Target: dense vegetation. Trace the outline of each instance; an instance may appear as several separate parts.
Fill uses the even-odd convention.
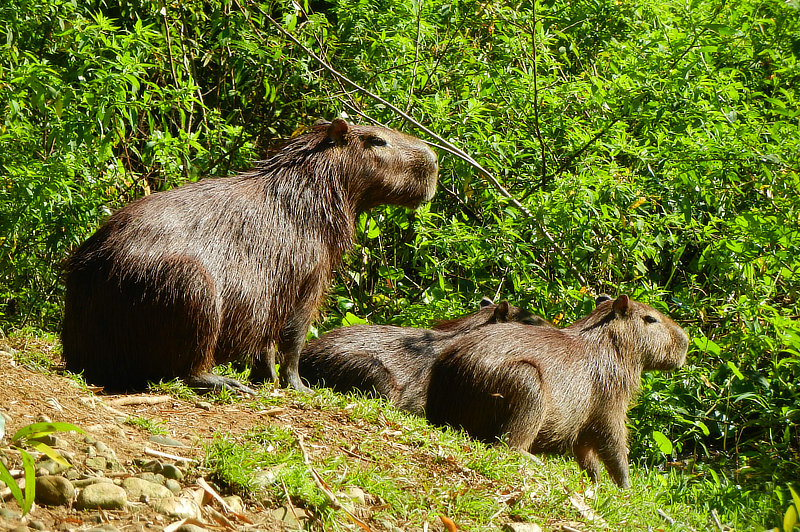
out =
[[[357,316],[377,323],[422,324],[472,308],[481,295],[500,296],[567,323],[588,311],[597,292],[626,293],[668,311],[694,338],[687,367],[674,376],[648,375],[632,415],[632,460],[641,467],[661,467],[668,461],[684,458],[682,474],[671,476],[670,496],[718,513],[730,522],[775,524],[788,503],[787,483],[800,480],[800,206],[800,5],[793,0],[615,2],[610,0],[525,2],[338,0],[333,3],[245,3],[234,0],[172,3],[38,0],[10,0],[0,6],[0,252],[0,328],[30,325],[57,331],[63,301],[59,262],[112,210],[139,196],[204,176],[226,175],[265,155],[272,140],[344,112],[356,121],[372,119],[426,137],[385,104],[353,89],[278,30],[269,17],[349,79],[369,89],[474,157],[485,171],[441,150],[441,187],[433,204],[416,212],[384,207],[361,219],[359,245],[341,270],[319,328],[327,329]]]

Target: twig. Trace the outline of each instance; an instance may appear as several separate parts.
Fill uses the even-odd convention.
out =
[[[222,508],[226,513],[235,514],[234,510],[230,507],[214,489],[207,483],[203,477],[198,477],[197,483],[203,490],[220,504]]]
[[[668,524],[673,525],[675,524],[675,520],[667,515],[663,510],[657,508],[657,512],[660,517],[665,520]]]
[[[159,457],[177,461],[194,462],[195,464],[198,460],[182,457],[177,455],[171,454],[148,448],[143,449],[146,454]]]
[[[266,13],[257,5],[253,5],[279,32],[303,50],[306,54],[317,62],[335,78],[351,86],[365,95],[387,107],[408,122],[424,132],[438,142],[435,146],[456,156],[473,167],[489,181],[495,189],[515,207],[527,217],[531,219],[541,235],[550,242],[551,246],[561,257],[574,276],[579,280],[582,285],[586,285],[586,281],[582,274],[576,270],[571,261],[540,221],[536,219],[530,211],[502,185],[496,177],[467,153],[434,132],[391,103],[351,80],[336,70],[286,30]]]
[[[143,404],[148,405],[153,405],[171,401],[175,399],[171,396],[165,395],[148,397],[143,396],[135,397],[128,396],[106,401],[107,404],[115,406],[126,406]]]
[[[364,530],[368,532],[371,530],[368,525],[360,520],[351,512],[341,504],[333,492],[325,484],[321,476],[314,468],[311,464],[303,442],[303,436],[298,432],[293,430],[297,442],[303,456],[304,461],[312,475],[312,479],[317,486],[327,499],[333,508],[344,511],[354,522]]]

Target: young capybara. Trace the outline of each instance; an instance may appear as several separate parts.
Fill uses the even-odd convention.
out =
[[[280,384],[307,391],[298,374],[298,356],[313,317],[336,266],[352,244],[357,215],[381,203],[413,207],[430,200],[435,192],[438,169],[436,154],[419,139],[385,128],[351,125],[337,118],[287,142],[281,150],[249,172],[228,178],[206,179],[142,198],[119,210],[73,253],[66,263],[66,300],[62,339],[66,369],[83,373],[87,381],[113,389],[141,389],[147,382],[180,377],[195,388],[225,387],[253,393],[237,381],[207,373],[214,365],[238,358],[250,360],[256,373],[275,379],[274,345],[283,356]]]
[[[592,313],[564,329],[523,327],[515,323],[500,324],[466,333],[447,347],[432,367],[425,415],[434,424],[461,427],[474,438],[489,442],[504,436],[511,447],[532,452],[573,452],[581,466],[594,481],[599,477],[601,460],[615,483],[622,487],[629,487],[626,414],[632,396],[639,387],[642,371],[675,369],[685,363],[689,337],[671,319],[650,307],[622,295],[615,300],[601,301]]]
[[[356,390],[376,393],[389,399],[400,408],[421,416],[423,415],[430,369],[435,359],[449,343],[463,333],[494,323],[515,322],[536,325],[551,325],[544,319],[505,301],[495,306],[489,298],[483,298],[478,311],[440,323],[432,329],[376,325],[357,325],[335,329],[306,345],[300,354],[300,371],[304,379],[311,384],[330,387],[340,392]]]

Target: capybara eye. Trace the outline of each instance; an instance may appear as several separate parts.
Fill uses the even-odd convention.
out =
[[[658,322],[658,319],[656,317],[649,315],[645,315],[643,318],[646,323],[654,323]]]
[[[387,141],[379,136],[373,135],[369,135],[364,138],[364,141],[367,146],[387,146]]]

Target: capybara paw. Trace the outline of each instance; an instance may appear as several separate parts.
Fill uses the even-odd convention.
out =
[[[210,374],[201,374],[196,376],[188,377],[185,381],[187,385],[193,388],[204,391],[216,391],[224,389],[237,394],[255,395],[259,394],[255,390],[245,385],[234,379],[226,377]]]

